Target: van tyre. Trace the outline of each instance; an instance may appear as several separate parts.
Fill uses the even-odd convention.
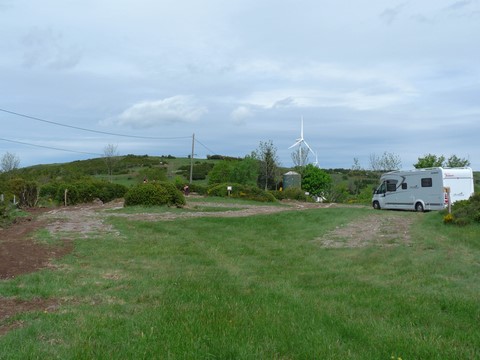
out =
[[[424,212],[424,207],[422,203],[418,202],[419,203],[416,203],[415,207],[415,211],[418,212]]]
[[[374,201],[373,204],[373,208],[377,210],[380,210],[381,209],[380,205],[378,201]]]

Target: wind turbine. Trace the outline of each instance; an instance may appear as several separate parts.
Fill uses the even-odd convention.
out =
[[[314,164],[313,162],[314,166],[318,167],[318,159],[317,152],[315,152],[315,160]]]
[[[300,156],[301,158],[302,147],[303,143],[311,153],[316,156],[316,153],[314,152],[313,151],[308,144],[304,139],[303,124],[303,115],[301,118],[301,131],[300,138],[297,138],[295,143],[291,146],[288,148],[290,149],[294,147],[299,146]]]

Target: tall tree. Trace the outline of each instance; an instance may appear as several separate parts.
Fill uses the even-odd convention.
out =
[[[269,188],[275,188],[276,183],[275,178],[279,161],[277,154],[277,149],[273,144],[272,139],[268,141],[264,142],[261,141],[257,150],[252,153],[252,156],[256,159],[260,161],[260,168],[259,183],[266,191]]]
[[[114,166],[119,159],[119,154],[117,150],[117,145],[109,144],[104,148],[104,160],[107,167],[108,174],[111,182]]]
[[[18,168],[20,163],[20,160],[18,156],[12,153],[8,152],[6,152],[3,156],[0,163],[0,167],[2,172],[8,172],[14,170]]]

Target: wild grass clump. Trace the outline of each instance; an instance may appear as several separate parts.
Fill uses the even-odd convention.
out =
[[[275,202],[276,200],[274,196],[270,193],[266,191],[260,189],[255,186],[250,186],[239,184],[232,184],[222,183],[224,184],[219,184],[212,187],[207,192],[209,196],[226,197],[238,198],[257,201],[262,202]],[[231,190],[227,189],[231,186]]]
[[[476,193],[467,200],[458,201],[453,204],[451,210],[451,214],[446,214],[443,219],[444,224],[452,224],[460,226],[468,225],[474,223],[480,223],[480,193]]]
[[[154,183],[138,184],[130,189],[125,195],[125,206],[132,206],[139,205],[152,206],[163,205],[180,207],[186,204],[184,195],[176,188],[174,184],[166,182],[156,182]]]

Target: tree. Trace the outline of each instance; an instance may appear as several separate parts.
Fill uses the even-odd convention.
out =
[[[275,177],[279,161],[278,159],[276,147],[273,144],[272,140],[265,142],[261,141],[257,150],[252,153],[252,156],[256,159],[260,161],[260,173],[259,177],[258,182],[266,191],[269,188],[275,188],[276,180],[275,182]]]
[[[462,158],[464,159],[459,158],[455,155],[451,155],[448,159],[445,165],[447,167],[461,167],[470,166],[470,161],[467,159]]]
[[[438,157],[435,155],[431,154],[427,154],[422,157],[419,157],[417,163],[412,165],[416,168],[423,168],[440,167],[444,164],[445,160],[445,158],[443,155]]]
[[[438,156],[431,154],[427,154],[422,157],[419,157],[417,163],[413,165],[416,168],[444,167],[462,167],[470,165],[470,161],[464,158],[460,158],[455,155],[451,155],[447,161],[444,155]]]
[[[238,184],[256,186],[258,177],[258,161],[254,158],[250,156],[246,156],[244,159],[238,160],[224,160],[216,163],[208,175],[208,181],[209,185],[225,183],[229,182]]]
[[[258,168],[258,161],[254,158],[248,155],[242,160],[234,162],[232,172],[232,181],[240,184],[247,185],[256,186],[259,173]]]
[[[9,152],[6,152],[3,156],[0,163],[1,171],[4,172],[8,172],[14,170],[18,168],[20,163],[20,160],[18,156]]]
[[[307,164],[304,169],[302,179],[302,189],[308,192],[312,195],[320,196],[331,188],[332,182],[330,175],[323,170],[311,164]]]
[[[300,145],[296,150],[291,153],[291,157],[294,165],[296,167],[304,167],[308,161],[309,151],[309,150],[304,148]]]
[[[393,153],[385,152],[380,156],[373,154],[370,155],[370,166],[373,171],[388,171],[399,170],[401,167],[401,160],[399,156]]]
[[[233,170],[232,165],[230,161],[222,160],[214,165],[213,169],[209,172],[208,177],[208,181],[209,185],[225,183],[229,182],[232,176]]]
[[[107,167],[108,174],[111,181],[114,166],[119,159],[119,155],[117,149],[117,145],[109,144],[104,148],[104,160]]]

